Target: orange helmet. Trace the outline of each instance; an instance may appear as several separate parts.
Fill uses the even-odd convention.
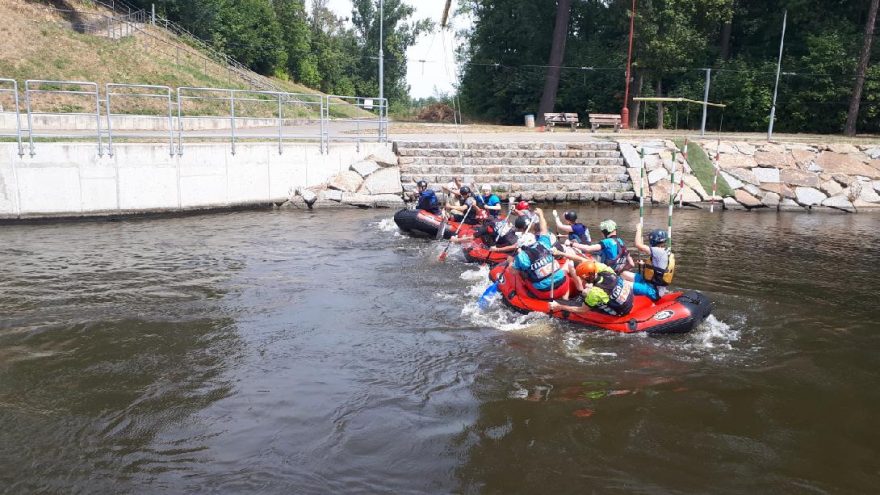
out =
[[[597,267],[594,261],[589,260],[580,263],[576,268],[576,274],[580,277],[587,280],[591,280],[595,279],[597,272]]]

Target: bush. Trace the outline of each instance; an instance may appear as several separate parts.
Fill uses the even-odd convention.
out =
[[[453,108],[444,103],[434,103],[421,108],[418,115],[418,120],[429,122],[440,122],[453,123],[455,114]]]

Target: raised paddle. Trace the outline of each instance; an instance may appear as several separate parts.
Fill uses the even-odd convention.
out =
[[[468,207],[468,208],[453,236],[456,237],[464,224],[472,207],[474,206],[472,202]],[[448,250],[452,243],[452,239],[450,239],[443,251],[438,257],[438,261],[445,261],[448,255]]]
[[[442,220],[440,225],[438,228],[437,233],[434,238],[437,240],[443,239],[448,222],[448,213],[444,209],[442,215]]]

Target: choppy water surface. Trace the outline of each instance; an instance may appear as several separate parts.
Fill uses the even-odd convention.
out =
[[[392,211],[322,211],[310,212],[248,212],[168,219],[0,227],[0,493],[108,493],[255,492],[274,493],[875,493],[880,483],[878,412],[880,234],[876,215],[676,212],[674,245],[679,263],[677,285],[706,292],[716,303],[715,315],[691,335],[657,338],[586,331],[539,316],[520,316],[498,305],[481,314],[474,303],[486,286],[486,269],[464,264],[453,254],[445,265],[435,261],[441,245],[400,236],[390,220]],[[592,226],[612,215],[629,241],[638,212],[628,208],[583,207],[579,214]],[[665,212],[657,208],[648,219],[649,227],[665,225]]]

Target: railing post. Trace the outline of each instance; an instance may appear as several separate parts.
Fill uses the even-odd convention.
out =
[[[103,156],[103,148],[101,135],[100,116],[100,106],[99,89],[97,83],[92,83],[94,84],[96,107],[96,123],[97,131],[96,129],[98,148],[98,156],[101,157]]]
[[[111,158],[113,155],[113,147],[111,115],[112,115],[111,98],[112,93],[110,84],[105,84],[106,103],[107,119],[108,141],[108,154]]]
[[[24,157],[24,150],[22,142],[22,135],[20,117],[20,108],[18,90],[18,85],[16,80],[12,80],[13,86],[14,103],[15,109],[16,128],[16,132],[18,147],[18,153],[19,157]]]
[[[326,148],[326,152],[329,152],[329,143],[325,143],[327,119],[329,118],[329,96],[320,96],[320,126],[319,130],[320,134],[319,138],[321,154],[325,154],[325,146]],[[325,102],[327,107],[325,109]],[[326,113],[326,119],[325,116],[325,111]]]
[[[167,100],[168,116],[169,138],[169,154],[173,159],[174,153],[174,129],[172,112],[173,110],[171,98],[171,91],[170,87],[166,87]]]
[[[277,93],[278,101],[278,139],[279,141],[278,146],[278,150],[280,156],[283,152],[283,119],[282,102],[281,93]]]
[[[30,81],[25,81],[25,97],[27,114],[30,155],[33,158],[35,155],[35,150],[33,136],[33,125],[31,105],[30,96]]]
[[[183,138],[182,140],[183,125],[181,109],[182,105],[181,93],[181,89],[179,86],[176,91],[177,99],[178,139],[178,156],[182,156],[183,152]]]
[[[234,156],[236,152],[235,147],[236,142],[235,129],[235,99],[234,90],[229,90],[230,99],[231,119],[231,152]]]

